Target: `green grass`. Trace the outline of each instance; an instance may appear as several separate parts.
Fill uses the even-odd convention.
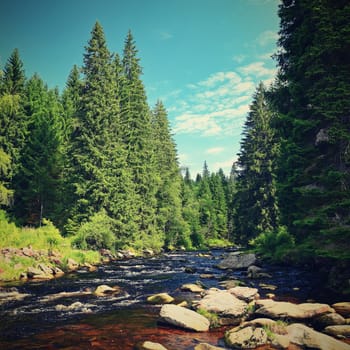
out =
[[[32,247],[33,250],[43,252],[40,256],[36,258],[32,257],[12,255],[10,259],[0,256],[0,280],[4,281],[17,280],[22,272],[25,272],[29,266],[36,267],[39,263],[50,264],[49,257],[49,252],[55,252],[59,257],[61,264],[57,265],[61,268],[65,268],[69,258],[73,259],[80,264],[88,263],[93,264],[100,262],[100,255],[97,251],[72,249],[72,239],[62,237],[58,229],[48,220],[43,220],[43,225],[39,228],[17,227],[14,223],[10,223],[7,219],[4,212],[0,210],[0,249],[7,248],[17,248]]]

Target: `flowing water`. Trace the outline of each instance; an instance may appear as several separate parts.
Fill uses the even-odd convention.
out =
[[[137,258],[119,261],[100,266],[96,272],[79,271],[54,280],[37,282],[30,282],[16,285],[17,290],[28,295],[22,300],[6,302],[0,305],[0,349],[104,349],[131,350],[140,341],[148,340],[161,343],[170,350],[191,350],[199,341],[224,346],[222,338],[225,328],[218,329],[203,333],[193,333],[157,323],[160,307],[147,305],[146,299],[149,295],[166,291],[180,301],[193,298],[193,294],[179,291],[182,284],[200,282],[206,287],[218,287],[221,279],[239,279],[251,286],[257,286],[262,282],[279,287],[273,292],[281,300],[304,300],[318,296],[318,301],[325,301],[318,287],[320,284],[315,275],[301,270],[285,267],[271,267],[267,270],[274,278],[265,280],[248,280],[244,271],[227,272],[215,268],[225,251],[215,250],[206,255],[195,252],[182,252],[166,253],[160,256],[149,258]],[[98,297],[89,292],[100,285],[118,286],[122,288],[122,294]],[[272,290],[259,288],[259,292],[263,296]]]

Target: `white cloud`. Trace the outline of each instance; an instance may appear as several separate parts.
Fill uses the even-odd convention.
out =
[[[205,151],[206,154],[218,154],[222,153],[225,149],[222,147],[213,147],[215,148],[210,148]]]
[[[272,77],[276,74],[277,70],[276,68],[269,68],[265,67],[265,62],[261,61],[257,62],[253,62],[248,65],[240,67],[237,69],[244,75],[250,76],[252,75],[259,78],[264,77]]]
[[[265,46],[276,42],[278,38],[279,37],[277,32],[270,30],[268,30],[263,32],[258,36],[257,41],[257,43],[261,46]]]

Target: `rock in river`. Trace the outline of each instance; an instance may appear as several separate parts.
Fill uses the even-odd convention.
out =
[[[168,304],[161,307],[160,313],[161,321],[175,326],[183,328],[200,332],[204,332],[209,330],[210,323],[208,319],[194,311],[188,309],[177,305]]]
[[[174,300],[175,299],[168,294],[166,293],[160,293],[148,297],[146,301],[150,304],[169,304],[173,302]]]
[[[296,319],[305,319],[314,317],[320,315],[335,312],[330,306],[326,304],[314,303],[309,303],[295,304],[288,302],[280,302],[274,301],[270,299],[264,299],[262,300],[258,300],[255,304],[259,307],[256,311],[256,313],[273,318],[277,318],[286,317]]]
[[[235,252],[227,255],[217,266],[221,269],[243,269],[247,268],[251,265],[252,265],[256,262],[256,258],[255,254],[251,253]]]
[[[350,350],[350,345],[342,342],[332,337],[316,331],[312,329],[303,324],[297,323],[288,326],[287,329],[289,338],[291,342],[304,347],[309,348],[323,350]]]

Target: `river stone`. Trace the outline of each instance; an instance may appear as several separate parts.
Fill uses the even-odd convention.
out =
[[[256,262],[256,258],[255,254],[251,253],[234,252],[229,254],[218,264],[218,268],[225,270],[226,269],[244,269],[252,265]]]
[[[148,297],[147,300],[148,303],[153,304],[168,304],[173,302],[174,300],[175,299],[168,294],[166,293],[160,293]]]
[[[169,324],[183,328],[200,332],[205,332],[209,330],[210,322],[208,319],[194,311],[188,309],[180,306],[170,304],[162,305],[160,312],[161,321],[165,322]]]
[[[228,292],[240,299],[246,301],[251,301],[259,297],[258,290],[257,288],[253,288],[240,286],[238,286],[228,290]]]
[[[204,289],[198,285],[197,284],[193,284],[189,283],[190,284],[185,284],[179,288],[183,291],[189,291],[195,293],[200,293],[204,292]]]
[[[227,291],[225,290],[221,290],[214,288],[210,288],[202,299],[195,303],[195,307],[198,309],[203,309],[209,312],[217,313],[220,316],[239,318],[245,314],[247,310],[247,303],[239,299]]]
[[[242,281],[238,280],[227,280],[219,282],[219,285],[227,289],[230,289],[239,286],[243,286],[246,284]]]
[[[259,327],[255,328],[251,327],[246,327],[239,330],[234,329],[226,332],[225,336],[225,340],[228,346],[235,348],[240,348],[249,349],[254,348],[258,346],[264,345],[268,343],[268,337],[266,332],[263,328]]]
[[[290,342],[301,346],[314,349],[325,350],[350,350],[350,345],[340,341],[332,337],[322,333],[318,332],[307,326],[299,323],[295,323],[287,326],[288,335]]]
[[[349,318],[350,316],[350,302],[340,302],[332,305],[332,306],[335,310],[338,313],[346,318]]]
[[[250,278],[254,279],[261,278],[271,278],[272,276],[264,271],[263,269],[257,266],[253,265],[252,265],[248,267],[247,272],[247,277]]]
[[[194,350],[223,350],[223,348],[214,346],[207,343],[201,343],[197,345],[194,348]]]
[[[42,270],[38,268],[32,267],[28,267],[27,272],[27,274],[28,278],[35,279],[51,279],[55,277],[51,274],[53,273],[46,273]]]
[[[333,312],[335,313],[330,313],[318,316],[313,319],[313,325],[314,325],[318,326],[315,328],[324,328],[328,326],[337,325],[343,325],[347,322],[346,321],[340,314]]]
[[[69,271],[74,271],[78,269],[79,268],[79,264],[73,259],[72,258],[68,258],[67,263],[67,267]]]
[[[119,287],[111,287],[107,285],[99,285],[95,290],[93,294],[94,294],[97,296],[105,296],[109,294],[121,293],[119,292],[121,291]]]
[[[144,342],[140,344],[137,346],[137,350],[167,350],[164,346],[158,343],[153,342],[149,341],[144,341]]]
[[[295,304],[288,302],[280,302],[274,301],[270,299],[265,299],[263,300],[258,300],[255,304],[259,307],[255,313],[267,316],[273,318],[281,318],[285,317],[297,319],[305,319],[314,317],[320,315],[335,312],[328,304],[310,303]]]
[[[350,325],[333,325],[331,326],[327,326],[324,330],[325,333],[338,337],[345,337],[349,338],[350,336]]]

